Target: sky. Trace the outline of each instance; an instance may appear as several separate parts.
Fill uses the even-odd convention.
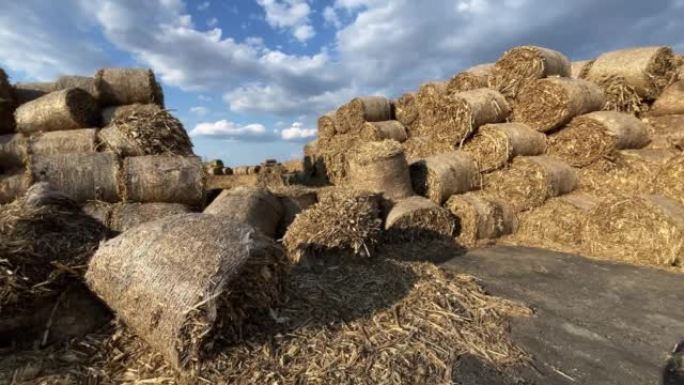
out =
[[[166,105],[184,124],[193,139],[196,153],[207,159],[219,158],[229,165],[256,164],[268,158],[286,160],[301,157],[303,144],[315,138],[317,117],[358,95],[383,95],[394,98],[426,81],[447,78],[472,65],[495,61],[507,48],[530,43],[559,50],[573,60],[592,58],[606,51],[634,46],[665,45],[684,53],[684,0],[301,0],[0,0],[0,64],[15,81],[52,80],[63,74],[91,75],[102,66],[151,67],[164,87]]]

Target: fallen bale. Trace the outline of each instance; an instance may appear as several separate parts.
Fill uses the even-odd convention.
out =
[[[331,111],[318,118],[317,125],[317,129],[318,137],[326,139],[332,137],[336,134],[335,111]]]
[[[403,124],[396,120],[389,120],[391,121],[373,122],[365,122],[360,132],[361,139],[368,141],[380,141],[390,139],[398,142],[402,142],[406,141],[408,137],[406,128]]]
[[[474,193],[453,195],[446,201],[445,206],[458,221],[457,239],[460,244],[467,247],[474,247],[489,243],[502,236],[513,233],[517,226],[517,219],[511,208],[504,202]]]
[[[481,88],[488,88],[494,71],[494,63],[485,63],[487,64],[482,64],[471,67],[462,72],[457,74],[449,80],[447,87],[447,91],[449,94],[453,93],[473,90]]]
[[[160,86],[156,81],[154,73],[150,69],[138,68],[105,68],[97,71],[95,78],[95,82],[99,95],[101,104],[105,106],[116,105],[125,105],[138,103],[145,104],[156,104],[163,108],[164,104],[163,94]]]
[[[257,233],[249,226],[224,217],[200,214],[180,214],[144,224],[102,244],[88,265],[86,279],[89,286],[133,332],[143,339],[175,368],[191,375],[208,355],[214,340],[222,335],[226,338],[236,337],[248,317],[265,311],[279,299],[287,264],[282,252],[272,241]]]
[[[55,131],[33,134],[30,139],[29,150],[32,156],[51,155],[73,153],[93,153],[97,151],[97,129],[78,129],[62,131]]]
[[[670,85],[666,88],[664,90],[656,100],[649,112],[654,115],[684,114],[684,78]]]
[[[684,205],[684,183],[682,183],[684,176],[684,155],[680,155],[674,156],[664,163],[660,169],[655,173],[654,182],[654,189],[657,193],[679,201]]]
[[[386,199],[393,200],[405,198],[414,194],[411,185],[411,179],[407,162],[401,144],[393,140],[385,140],[378,142],[368,142],[359,146],[349,156],[348,162],[349,168],[348,172],[349,176],[348,184],[356,189],[378,193],[382,193]]]
[[[392,120],[392,109],[390,100],[382,96],[366,96],[355,98],[338,109],[335,115],[337,134],[357,134],[361,129],[365,122],[370,122]]]
[[[453,151],[414,161],[410,166],[410,176],[413,189],[417,194],[425,197],[439,205],[448,199],[451,195],[463,193],[480,187],[481,181],[479,169],[475,161],[468,153],[461,151]]]
[[[147,155],[149,156],[129,157],[124,159],[123,163],[121,184],[123,201],[132,202],[154,202],[181,203],[193,207],[201,207],[204,197],[204,179],[201,161],[198,157],[188,157],[164,155]]]
[[[94,77],[90,77],[71,75],[67,75],[65,76],[60,76],[54,84],[55,86],[55,90],[60,90],[72,88],[79,88],[89,93],[95,100],[99,100],[99,92],[96,86]]]
[[[428,199],[418,196],[414,196],[398,201],[389,212],[385,221],[385,228],[388,238],[393,241],[413,241],[421,239],[448,238],[453,237],[456,228],[455,219],[448,210],[440,206]]]
[[[394,102],[395,110],[395,119],[405,126],[408,136],[411,137],[419,135],[419,128],[420,124],[419,117],[419,113],[416,100],[416,93],[409,92],[402,95]]]
[[[0,135],[0,171],[7,172],[10,170],[18,168],[23,168],[28,159],[29,140],[23,134],[10,134],[6,135]]]
[[[156,104],[141,104],[137,103],[137,104],[115,106],[111,106],[103,108],[101,113],[103,126],[108,126],[115,120],[120,119],[124,119],[128,116],[134,113],[141,113],[147,116],[152,116],[156,113],[164,110]]]
[[[70,130],[85,127],[95,127],[99,121],[99,113],[96,102],[91,95],[79,88],[71,88],[47,94],[27,103],[20,105],[15,112],[16,124],[17,131],[26,134],[31,134],[42,131]]]
[[[180,214],[191,213],[190,209],[185,205],[174,203],[120,203],[110,204],[105,202],[91,201],[82,206],[82,210],[87,214],[106,226],[111,230],[117,232],[123,232],[144,223],[174,215]]]
[[[19,82],[14,85],[14,91],[18,105],[20,105],[29,102],[47,94],[58,90],[55,82]]]
[[[643,107],[642,99],[635,88],[629,84],[625,77],[618,75],[608,75],[590,79],[602,88],[605,96],[605,103],[602,109],[608,111],[613,111],[634,113],[638,113],[642,111]]]
[[[222,191],[219,195],[203,212],[208,214],[231,218],[237,222],[247,224],[262,232],[265,235],[272,238],[276,237],[279,225],[284,215],[284,209],[282,203],[269,190],[259,187],[237,187],[232,189]]]
[[[432,81],[422,84],[415,97],[415,106],[417,109],[419,123],[417,131],[417,134],[425,134],[430,132],[435,124],[439,121],[439,117],[437,115],[443,100],[448,95],[447,91],[448,81]]]
[[[488,124],[480,127],[472,139],[464,144],[463,150],[471,155],[477,164],[481,172],[489,172],[503,167],[516,156],[526,156],[541,155],[546,151],[547,145],[546,135],[531,128],[525,124],[519,123],[502,123],[498,124]]]
[[[497,61],[494,68],[493,85],[504,95],[511,100],[516,97],[520,89],[530,81],[556,75],[562,77],[567,77],[571,76],[571,64],[567,57],[557,51],[546,48],[534,46],[519,46],[511,49],[505,52]]]
[[[561,159],[571,165],[577,167],[583,167],[591,164],[602,158],[609,156],[618,150],[627,149],[637,149],[646,146],[650,140],[647,126],[637,118],[630,114],[612,111],[599,111],[576,117],[567,127],[552,135],[549,140],[548,153]]]
[[[591,67],[593,65],[594,59],[590,60],[575,61],[571,63],[571,73],[570,77],[577,79],[586,79],[586,78]]]
[[[278,237],[282,237],[293,222],[298,214],[312,206],[318,202],[318,197],[317,190],[299,185],[286,186],[273,187],[269,189],[274,196],[279,200],[283,208],[283,215],[278,227]]]
[[[0,204],[9,203],[26,193],[30,185],[30,178],[24,173],[16,173],[14,174],[10,174],[0,175]]]

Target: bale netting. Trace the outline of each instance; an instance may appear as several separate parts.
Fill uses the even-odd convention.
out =
[[[682,79],[665,88],[661,95],[657,98],[649,112],[654,115],[661,115],[684,114],[684,79]]]
[[[228,339],[238,337],[246,318],[265,312],[278,301],[287,268],[287,262],[280,248],[271,240],[261,235],[248,225],[224,217],[200,214],[181,214],[143,224],[102,244],[89,264],[86,279],[89,286],[133,332],[143,339],[175,368],[191,375],[209,353],[213,342],[219,336]]]
[[[394,102],[394,107],[395,119],[405,126],[409,137],[411,137],[419,135],[419,124],[420,126],[419,114],[416,99],[416,93],[409,92],[402,95]]]
[[[156,104],[164,108],[164,101],[161,87],[157,82],[154,74],[151,69],[137,68],[105,68],[98,71],[95,76],[95,82],[99,95],[101,104],[105,106],[116,105],[125,105],[138,103],[145,104]]]
[[[684,208],[679,202],[660,195],[645,195],[633,197],[612,197],[601,201],[590,213],[582,235],[590,256],[645,265],[676,266],[681,267],[684,262]]]
[[[147,155],[149,156],[131,157],[124,159],[121,178],[122,194],[124,201],[145,203],[151,202],[181,203],[193,207],[198,207],[202,205],[204,198],[204,180],[202,164],[200,159],[196,157],[188,157],[164,155]]]
[[[480,127],[472,139],[464,144],[463,150],[471,155],[477,164],[481,172],[487,172],[504,167],[512,159],[516,156],[530,156],[543,154],[547,147],[547,139],[545,134],[537,131],[522,123],[502,123],[498,124],[488,124]]]
[[[639,95],[635,88],[631,86],[623,76],[619,75],[608,75],[597,78],[589,79],[597,84],[603,89],[605,97],[605,103],[602,109],[608,111],[613,111],[634,113],[638,113],[642,111],[643,107],[642,99]]]
[[[31,181],[29,176],[24,173],[15,173],[13,174],[8,174],[0,175],[0,204],[8,203],[13,201],[23,195],[28,190]]]
[[[452,238],[456,229],[456,221],[449,211],[430,200],[419,196],[413,196],[397,202],[389,212],[385,220],[385,228],[389,240],[396,241],[413,241],[423,239],[429,239]]]
[[[656,172],[654,180],[654,188],[657,193],[666,196],[684,203],[684,155],[678,155],[671,158],[663,164],[662,168]]]
[[[396,120],[388,120],[390,121],[374,122],[365,122],[361,130],[360,134],[360,138],[366,141],[380,141],[390,139],[399,142],[405,142],[408,138],[407,131],[404,125],[400,122]]]
[[[21,134],[9,134],[7,135],[0,135],[0,171],[7,172],[12,169],[21,168],[25,165],[28,159],[29,141],[26,137]]]
[[[230,218],[240,223],[245,223],[260,231],[268,237],[275,238],[278,230],[278,227],[284,215],[284,209],[282,204],[277,197],[272,194],[269,190],[259,187],[237,187],[229,190],[223,190],[219,195],[203,212],[207,214],[215,215]]]
[[[384,197],[390,200],[395,200],[405,198],[414,194],[412,189],[408,165],[401,144],[393,140],[385,140],[378,142],[371,142],[365,143],[356,148],[354,152],[350,154],[348,161],[348,184],[360,190],[382,193]]]
[[[532,81],[522,88],[516,99],[511,119],[515,122],[524,123],[537,130],[543,132],[552,131],[563,126],[576,116],[601,110],[605,103],[605,97],[601,88],[594,83],[582,79],[560,78],[546,78]]]
[[[89,215],[108,227],[111,230],[117,232],[124,232],[141,224],[178,214],[191,213],[191,209],[184,205],[175,203],[120,203],[110,204],[105,202],[91,201],[82,206],[82,210]]]
[[[54,188],[60,191],[76,202],[83,202],[91,200],[99,200],[109,202],[115,202],[119,200],[118,178],[119,174],[119,161],[115,154],[107,153],[96,153],[86,154],[73,153],[69,154],[37,155],[31,157],[30,171],[33,182],[47,182]]]
[[[587,75],[588,80],[597,80],[605,77],[616,76],[622,76],[628,85],[634,88],[639,96],[646,99],[655,99],[671,81],[675,73],[674,57],[670,47],[641,47],[639,48],[629,48],[605,53],[596,58]]]
[[[103,126],[109,126],[114,120],[123,119],[134,113],[141,113],[147,116],[151,116],[163,110],[161,107],[155,104],[142,104],[139,103],[135,104],[118,106],[111,106],[103,108],[101,112],[101,118]]]
[[[570,77],[577,79],[586,79],[587,76],[590,69],[593,64],[594,60],[590,60],[575,61],[571,63],[571,73]]]
[[[506,51],[495,63],[493,81],[493,85],[504,95],[510,99],[515,98],[522,87],[530,81],[556,75],[562,77],[567,77],[571,76],[571,64],[567,57],[560,52],[546,48],[534,46],[519,46]]]
[[[487,64],[482,64],[471,67],[462,72],[457,74],[449,80],[447,87],[447,91],[449,94],[459,92],[468,91],[476,89],[489,87],[493,73],[494,67],[494,63],[485,63]]]
[[[365,96],[355,98],[338,109],[335,116],[337,133],[342,134],[350,133],[355,134],[361,130],[364,122],[384,121],[393,119],[391,101],[383,96]]]
[[[587,166],[622,149],[637,149],[645,146],[650,142],[648,126],[632,115],[626,113],[611,111],[598,111],[576,117],[567,127],[550,136],[548,153],[561,159],[571,165],[577,167]]]
[[[79,88],[87,92],[97,101],[99,97],[99,93],[95,83],[95,79],[93,77],[89,77],[72,75],[66,75],[64,76],[60,76],[54,84],[55,86],[55,90],[60,90],[72,88]]]
[[[433,81],[422,84],[415,96],[415,108],[417,109],[419,124],[418,129],[419,133],[429,133],[431,129],[436,123],[438,121],[437,112],[441,105],[443,100],[448,94],[447,90],[448,82],[446,81]]]
[[[457,241],[465,247],[473,247],[488,243],[502,236],[513,233],[517,226],[517,219],[513,211],[505,202],[474,193],[452,195],[446,202],[445,206],[458,221]]]
[[[17,131],[26,134],[30,134],[42,131],[48,131],[67,130],[85,127],[95,127],[99,122],[99,111],[95,100],[85,91],[79,88],[72,88],[53,92],[21,105],[15,110],[16,126]]]
[[[485,177],[485,192],[510,204],[516,212],[524,211],[542,205],[547,199],[569,193],[575,189],[577,180],[574,170],[564,162],[547,156],[515,157],[510,168],[493,172]]]
[[[317,123],[317,127],[318,137],[325,139],[333,137],[336,133],[335,111],[331,111],[319,117]]]
[[[410,164],[410,176],[413,189],[416,193],[429,199],[437,204],[441,204],[454,194],[458,194],[479,188],[481,184],[479,169],[474,159],[468,153],[461,151],[451,151],[416,161]]]
[[[49,155],[73,153],[92,153],[97,152],[97,129],[73,129],[75,130],[55,131],[33,134],[30,139],[30,146],[29,150],[32,156],[41,155]]]

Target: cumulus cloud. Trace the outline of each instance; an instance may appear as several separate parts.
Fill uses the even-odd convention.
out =
[[[336,10],[332,7],[328,6],[324,8],[322,15],[326,25],[331,25],[335,27],[335,28],[339,28],[343,25],[342,24],[338,15],[337,14]]]
[[[304,42],[315,36],[315,31],[310,24],[309,17],[311,9],[308,3],[304,0],[257,0],[257,2],[263,9],[266,15],[266,21],[271,27],[290,30],[295,38],[301,42]]]
[[[297,141],[306,142],[316,136],[317,130],[314,128],[304,128],[302,122],[294,122],[291,126],[281,131],[281,136],[283,140],[290,141]]]
[[[269,141],[274,139],[274,132],[268,131],[264,125],[260,124],[253,124],[241,125],[224,119],[213,122],[205,122],[197,124],[190,132],[190,136],[201,136],[221,138],[232,140],[255,141]]]
[[[209,113],[209,109],[206,107],[200,106],[190,107],[190,112],[194,114],[199,116],[203,116]]]

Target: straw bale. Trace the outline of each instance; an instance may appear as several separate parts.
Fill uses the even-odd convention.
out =
[[[637,149],[646,146],[650,140],[647,125],[642,122],[631,114],[612,111],[599,111],[576,117],[567,127],[550,136],[548,153],[561,159],[571,165],[577,167],[587,166],[602,158],[607,157],[622,149]]]
[[[319,164],[322,165],[328,180],[331,184],[337,185],[344,184],[347,178],[347,162],[348,154],[359,142],[358,138],[352,135],[343,134],[339,134],[334,137],[325,141],[319,141],[318,146],[318,156],[320,156],[320,160]]]
[[[152,116],[156,113],[164,110],[156,104],[137,104],[135,104],[116,106],[111,106],[103,108],[101,113],[103,126],[108,126],[115,120],[120,119],[124,119],[128,116],[134,113],[141,113],[147,116]]]
[[[124,232],[141,224],[167,217],[179,214],[185,214],[191,212],[190,208],[182,204],[174,203],[157,203],[117,203],[111,205],[111,211],[108,216],[109,220],[107,225],[112,230],[118,232]]]
[[[299,185],[272,187],[269,189],[274,196],[278,198],[283,208],[283,215],[279,225],[278,236],[282,237],[285,233],[287,229],[293,222],[298,214],[312,206],[318,202],[318,197],[317,190]]]
[[[336,112],[336,126],[338,134],[357,134],[361,129],[364,122],[371,122],[392,120],[392,112],[391,101],[383,96],[365,96],[355,98],[346,104],[340,107]]]
[[[411,162],[431,156],[453,151],[452,146],[449,144],[435,141],[428,137],[415,136],[413,137],[409,137],[406,141],[402,143],[407,161],[411,163]]]
[[[247,170],[247,174],[259,174],[261,171],[261,167],[260,165],[257,165],[253,166],[249,166]]]
[[[15,168],[22,168],[28,159],[29,141],[26,137],[21,134],[10,134],[6,135],[0,135],[0,170],[6,172]]]
[[[425,197],[439,205],[448,199],[451,195],[463,193],[480,187],[481,180],[478,166],[470,154],[462,151],[451,151],[416,161],[410,164],[410,176],[413,189],[416,193]]]
[[[78,129],[62,131],[54,131],[34,134],[30,139],[30,152],[32,156],[61,154],[72,153],[93,153],[97,151],[96,147],[97,141],[97,129],[83,128],[85,129]]]
[[[417,96],[416,93],[410,92],[402,95],[394,102],[395,110],[395,116],[396,120],[403,124],[406,128],[409,137],[411,137],[419,135],[419,128],[420,124],[418,107],[416,100]]]
[[[276,237],[277,231],[284,214],[284,209],[282,204],[279,199],[268,190],[260,187],[237,187],[232,189],[222,191],[219,195],[203,212],[207,214],[215,215],[229,218],[241,223],[247,224],[262,232],[263,234],[272,238]]]
[[[436,114],[440,107],[444,98],[448,95],[447,89],[448,83],[447,81],[433,81],[422,84],[415,96],[415,106],[417,109],[419,124],[418,134],[423,134],[430,131],[432,126],[434,126],[438,121]]]
[[[523,87],[517,97],[513,108],[512,121],[524,123],[537,130],[543,132],[552,131],[563,126],[576,116],[595,111],[601,110],[605,102],[605,97],[601,88],[594,83],[583,79],[561,78],[548,78],[531,81]]]
[[[571,76],[571,64],[567,57],[557,51],[546,48],[534,46],[519,46],[506,51],[497,61],[494,68],[493,85],[504,95],[510,99],[515,98],[522,87],[530,81],[556,75],[562,77],[567,77]]]
[[[19,105],[29,102],[44,95],[58,90],[55,82],[19,82],[14,85],[14,92]]]
[[[284,255],[274,242],[257,233],[250,226],[224,217],[200,214],[181,214],[143,224],[102,244],[89,264],[86,279],[91,289],[102,298],[123,322],[175,368],[192,375],[208,354],[212,344],[219,336],[238,337],[246,318],[256,313],[261,313],[275,303],[279,298],[286,269]]]
[[[14,114],[15,108],[15,104],[11,100],[5,99],[0,98],[0,134],[5,134],[14,133],[16,125]]]
[[[396,120],[388,120],[390,121],[374,122],[365,122],[360,133],[361,139],[368,141],[380,141],[390,139],[400,142],[406,141],[408,137],[406,128],[402,123]]]
[[[103,106],[118,105],[123,105],[139,103],[144,104],[156,104],[164,108],[164,100],[161,87],[157,82],[154,74],[151,69],[139,68],[105,68],[99,70],[95,76],[95,83],[100,96],[100,101]]]
[[[234,168],[234,174],[237,175],[247,175],[248,166],[239,166]]]
[[[661,95],[657,98],[650,111],[651,114],[656,115],[684,114],[684,80],[680,80],[666,87]]]
[[[546,135],[531,128],[525,124],[519,123],[501,123],[499,124],[488,124],[480,127],[472,139],[464,144],[463,150],[471,155],[477,164],[481,172],[487,172],[504,167],[511,160],[516,156],[526,156],[541,155],[546,151],[547,145]]]
[[[135,202],[154,202],[181,203],[193,207],[201,206],[204,199],[204,179],[201,161],[198,157],[187,157],[163,155],[147,155],[149,156],[131,157],[124,159],[123,164],[121,180],[124,201]]]
[[[112,211],[113,204],[105,202],[99,201],[89,201],[81,205],[81,210],[86,214],[96,220],[104,226],[109,227],[110,219]]]
[[[447,87],[447,93],[452,94],[450,93],[460,92],[489,87],[490,82],[493,75],[494,67],[494,63],[485,63],[487,64],[482,64],[471,67],[462,72],[457,74],[449,80]]]
[[[91,95],[79,88],[72,88],[50,93],[18,107],[15,113],[17,131],[26,134],[30,134],[42,131],[48,131],[67,130],[85,127],[95,127],[99,121],[99,113],[97,105]]]
[[[642,119],[643,122],[647,124],[650,132],[651,140],[647,148],[676,149],[680,151],[684,151],[684,114],[682,115],[669,115],[649,116]]]
[[[605,103],[602,110],[635,113],[639,113],[645,108],[641,97],[633,86],[628,83],[624,76],[620,75],[608,75],[597,78],[591,78],[590,80],[596,83],[603,89],[605,97]]]
[[[358,189],[382,194],[386,199],[393,200],[405,198],[414,194],[412,190],[408,164],[404,155],[401,144],[393,140],[385,140],[378,142],[368,142],[359,146],[349,155],[348,166],[348,184]]]
[[[517,219],[511,208],[503,201],[493,199],[477,193],[467,193],[465,194],[453,195],[446,201],[445,206],[458,221],[458,235],[457,239],[459,243],[467,247],[474,247],[491,241],[504,235],[510,234],[515,231],[517,224]]]
[[[30,186],[30,177],[24,173],[17,173],[13,174],[8,174],[0,175],[0,204],[12,202],[13,201],[24,194]]]
[[[456,220],[448,210],[425,198],[418,196],[413,196],[397,202],[389,212],[385,221],[385,230],[387,230],[388,237],[392,240],[412,241],[422,239],[440,238],[443,237],[449,238],[453,236],[456,229]]]
[[[325,114],[319,118],[317,123],[318,133],[318,137],[326,139],[331,137],[336,134],[336,130],[335,111],[332,111]]]
[[[72,88],[79,88],[89,93],[95,100],[99,100],[99,93],[95,83],[95,79],[93,77],[89,77],[72,75],[68,75],[64,76],[60,76],[55,83],[55,90],[60,90]]]
[[[663,164],[662,168],[656,172],[654,179],[654,188],[657,193],[682,202],[684,205],[684,155],[680,154],[671,158]]]
[[[230,167],[224,167],[223,170],[222,175],[233,175],[234,173],[233,169]]]
[[[589,71],[594,62],[594,59],[589,60],[575,61],[571,63],[571,73],[570,77],[577,79],[586,79]]]

